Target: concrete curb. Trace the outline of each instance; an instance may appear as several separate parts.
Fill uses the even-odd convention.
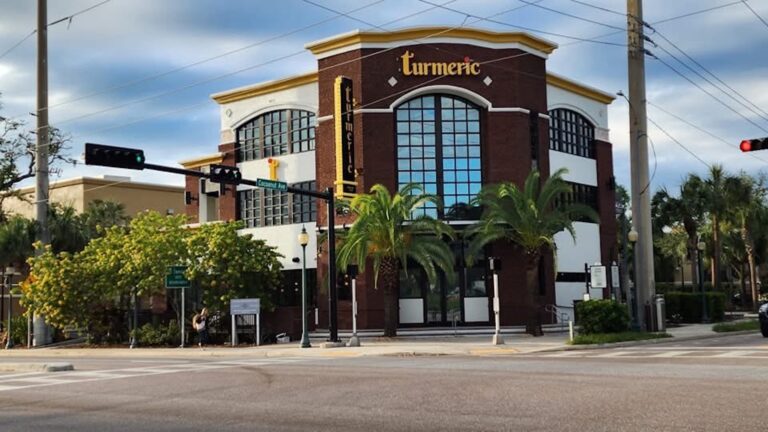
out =
[[[710,339],[722,337],[754,334],[755,330],[744,330],[746,331],[728,332],[688,336],[672,337],[634,341],[601,344],[585,345],[568,345],[560,347],[549,348],[545,348],[541,350],[535,351],[535,353],[546,352],[569,351],[606,349],[639,346],[688,341]]]
[[[71,363],[61,362],[56,362],[54,363],[0,363],[0,371],[13,372],[48,372],[71,371],[75,369]]]

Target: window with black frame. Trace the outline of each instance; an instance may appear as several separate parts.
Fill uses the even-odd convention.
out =
[[[550,121],[550,149],[582,157],[595,159],[595,147],[594,143],[595,129],[594,125],[585,117],[579,113],[569,109],[558,108],[549,111]]]
[[[399,188],[408,183],[422,184],[426,193],[437,194],[442,200],[445,208],[441,211],[432,205],[424,205],[414,216],[423,215],[447,219],[474,219],[478,216],[469,205],[482,186],[480,109],[462,98],[451,95],[428,95],[409,100],[396,108],[397,169]]]
[[[315,114],[311,112],[302,110],[276,110],[261,115],[250,120],[236,129],[236,157],[238,162],[260,159],[292,153],[310,151],[315,149]]]
[[[317,203],[314,197],[283,192],[277,190],[259,189],[253,189],[241,190],[237,192],[238,219],[244,221],[246,228],[313,222],[317,220]],[[315,190],[316,186],[315,181],[310,181],[292,184],[292,186],[305,190]]]

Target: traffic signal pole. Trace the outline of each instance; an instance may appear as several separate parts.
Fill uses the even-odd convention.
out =
[[[627,0],[628,65],[630,129],[631,198],[633,225],[639,236],[636,245],[636,264],[635,279],[637,298],[637,318],[642,331],[646,328],[645,306],[653,299],[655,292],[653,248],[651,226],[650,193],[648,155],[648,143],[646,105],[645,70],[644,25],[642,13],[642,0]]]
[[[216,174],[149,163],[144,162],[144,155],[142,150],[108,146],[86,143],[85,155],[86,165],[97,165],[140,170],[144,169],[201,178],[211,179],[215,181]],[[325,200],[327,204],[328,234],[329,252],[328,275],[329,297],[329,342],[339,342],[338,333],[338,309],[336,275],[335,224],[335,204],[333,188],[328,188],[323,192],[313,191],[287,186],[286,192]],[[240,178],[238,167],[222,167],[230,168],[235,175],[226,181],[233,184],[242,184],[257,187],[261,187],[257,181]]]

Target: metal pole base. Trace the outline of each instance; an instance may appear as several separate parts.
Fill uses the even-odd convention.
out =
[[[493,335],[492,342],[493,345],[501,345],[505,344],[504,340],[501,334],[499,333],[497,333]]]
[[[300,345],[301,348],[311,348],[311,344],[309,338],[307,337],[302,337],[302,339]]]
[[[361,347],[359,337],[356,335],[352,335],[346,345],[348,347]]]

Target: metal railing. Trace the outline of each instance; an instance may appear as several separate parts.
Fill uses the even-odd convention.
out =
[[[558,306],[554,304],[548,304],[544,306],[545,312],[550,313],[552,318],[553,323],[557,323],[560,324],[561,331],[565,331],[567,328],[567,323],[571,315],[567,313],[560,310],[561,308],[572,309],[572,307],[564,306]]]

